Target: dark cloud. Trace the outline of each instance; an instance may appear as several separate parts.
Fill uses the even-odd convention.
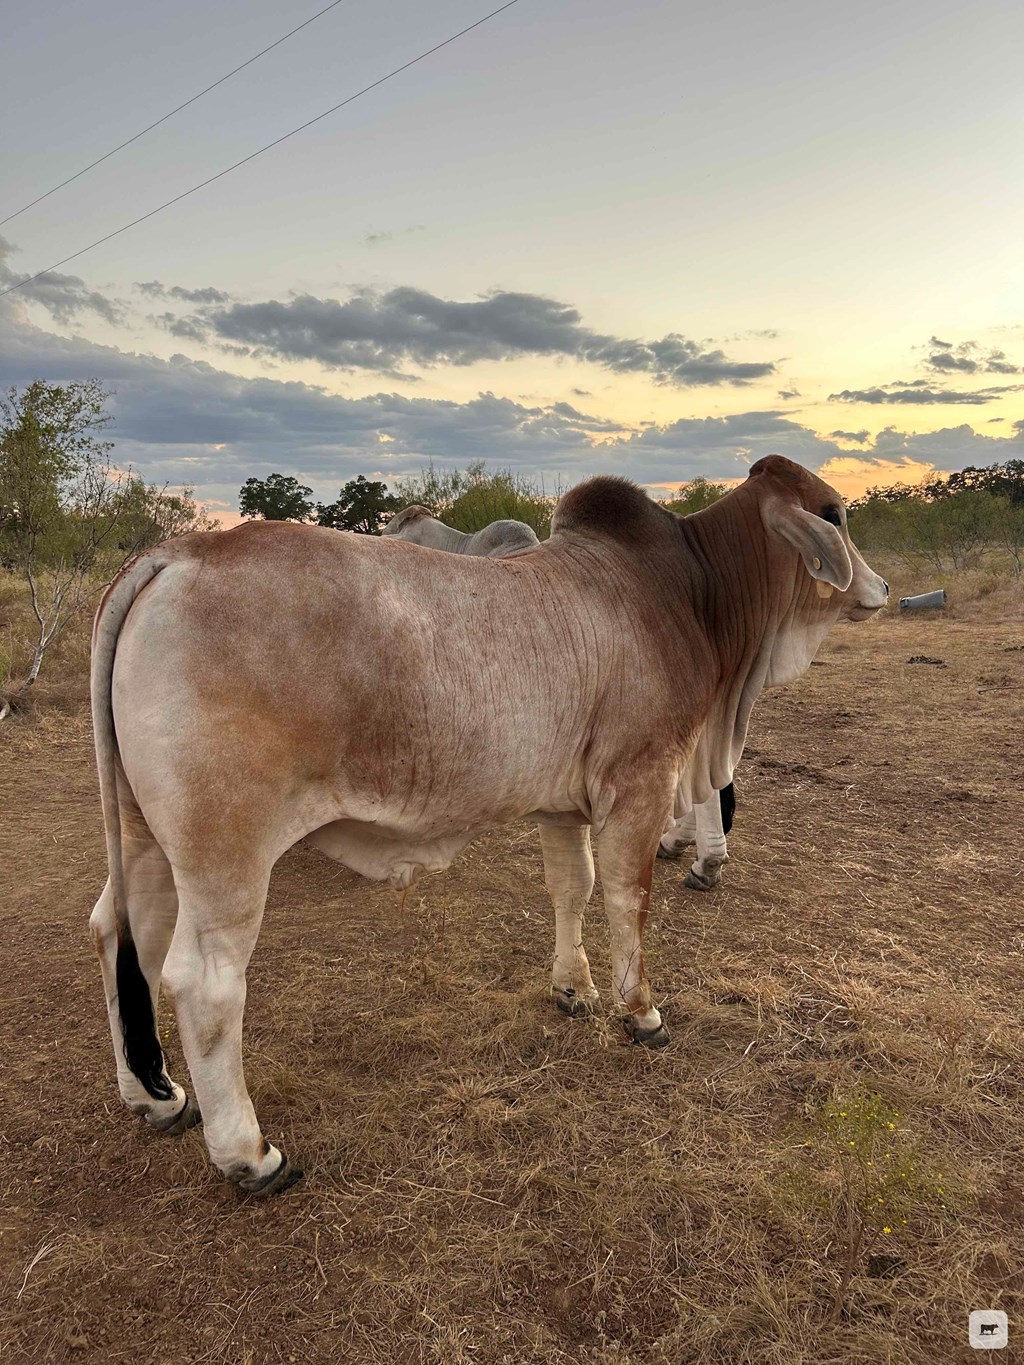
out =
[[[153,316],[151,320],[164,328],[173,335],[183,339],[191,340],[201,344],[205,342],[206,336],[206,330],[189,317],[182,317],[169,311]],[[242,354],[248,354],[247,349],[243,349]]]
[[[233,506],[244,478],[276,471],[297,474],[323,498],[356,473],[379,473],[388,480],[419,468],[425,460],[460,465],[480,458],[545,479],[550,486],[602,471],[620,472],[644,483],[674,482],[701,474],[713,479],[741,477],[754,460],[777,450],[814,469],[850,451],[773,409],[723,417],[693,418],[629,431],[567,403],[527,403],[485,392],[464,403],[384,392],[348,399],[316,386],[267,378],[247,379],[179,355],[168,361],[49,333],[27,323],[9,299],[0,301],[0,343],[6,383],[23,384],[42,374],[55,383],[94,375],[114,392],[112,436],[118,461],[138,468],[151,482],[195,485],[201,497]],[[857,454],[858,461],[926,461],[944,469],[997,462],[1019,452],[1024,420],[1013,439],[981,436],[966,425],[920,436],[886,429]]]
[[[986,373],[1013,374],[1021,373],[1021,367],[1014,365],[1008,361],[1004,352],[997,350],[992,350],[987,358],[986,367]]]
[[[496,292],[470,302],[451,301],[408,286],[381,293],[363,288],[344,301],[305,294],[287,299],[202,308],[189,320],[212,341],[248,346],[256,354],[292,360],[313,360],[329,368],[370,370],[397,377],[405,363],[427,368],[442,364],[465,366],[484,361],[503,361],[525,356],[546,356],[592,363],[616,373],[647,373],[658,383],[680,387],[742,385],[774,373],[773,362],[735,362],[722,351],[673,333],[649,342],[596,333],[582,324],[579,312],[565,303],[535,294]]]
[[[196,305],[222,305],[230,302],[230,295],[223,291],[210,287],[195,289],[189,289],[179,286],[166,287],[159,281],[137,282],[135,288],[147,297],[155,299],[172,299]]]
[[[1005,393],[1017,391],[1024,386],[1018,385],[1008,385],[985,388],[973,391],[962,391],[932,388],[923,380],[913,381],[896,381],[892,385],[864,390],[846,390],[828,395],[831,401],[876,405],[885,404],[935,404],[982,405],[994,401]]]
[[[840,430],[835,430],[830,433],[830,436],[837,439],[862,444],[868,441],[870,434],[867,428],[857,432],[853,432]]]
[[[592,396],[592,391],[577,387],[573,387],[569,390],[574,396],[581,397],[588,397]]]
[[[90,312],[115,325],[122,321],[125,312],[121,304],[96,291],[90,291],[80,277],[50,271],[37,280],[24,284],[13,297],[25,303],[32,302],[42,305],[57,323],[65,325],[75,320],[79,314]],[[7,259],[19,249],[0,234],[0,287],[9,287],[29,278],[28,272],[19,273],[10,269]]]
[[[951,351],[941,351],[931,354],[924,363],[930,370],[938,372],[946,372],[977,373],[982,367],[979,362],[966,355],[958,354]]]
[[[802,395],[797,389],[785,389],[778,392],[778,397],[782,400],[787,401],[792,399],[801,397]]]
[[[1015,434],[1015,439],[1020,438],[1024,438],[1024,419],[1018,419],[1012,423]]]
[[[948,374],[952,373],[971,374],[989,373],[1006,374],[1020,373],[1020,367],[1009,362],[1003,350],[990,349],[986,354],[978,342],[970,340],[955,345],[932,336],[929,341],[930,352],[923,363],[925,368],[935,374]]]

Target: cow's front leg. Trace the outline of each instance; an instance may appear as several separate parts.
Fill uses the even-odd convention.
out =
[[[554,906],[556,939],[551,984],[552,995],[558,1008],[571,1015],[594,1013],[600,1004],[598,992],[592,980],[588,959],[582,942],[585,912],[594,888],[594,868],[589,825],[560,825],[540,822],[538,827],[543,855],[546,885]]]
[[[292,1184],[303,1175],[262,1135],[245,1082],[241,1052],[246,970],[260,927],[270,874],[229,880],[221,874],[205,877],[190,873],[178,879],[179,917],[164,969],[164,982],[174,1001],[179,1032],[203,1117],[204,1133],[212,1162],[246,1192],[269,1195]]]
[[[697,857],[685,879],[685,885],[692,889],[709,890],[721,882],[721,867],[729,862],[721,801],[721,792],[716,791],[709,800],[695,808]]]
[[[600,870],[610,934],[614,999],[624,1016],[627,1031],[634,1041],[650,1047],[661,1047],[669,1042],[669,1033],[653,1003],[643,957],[643,938],[649,910],[654,861],[660,830],[660,812],[655,810],[653,819],[610,817],[599,839]]]

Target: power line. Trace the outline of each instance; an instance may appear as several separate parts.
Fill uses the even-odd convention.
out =
[[[507,0],[501,6],[437,44],[421,53],[330,108],[219,172],[128,223],[55,263],[49,267],[0,291],[2,297],[33,282],[179,202],[310,127],[454,42],[514,5],[519,0]]]
[[[21,208],[0,220],[0,227],[41,202],[165,122],[241,71],[340,4],[344,0],[333,0],[326,7],[199,92],[146,127]]]

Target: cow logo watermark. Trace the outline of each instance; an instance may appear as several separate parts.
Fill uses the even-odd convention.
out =
[[[1008,1342],[1008,1319],[1005,1311],[997,1310],[974,1310],[969,1315],[969,1345],[975,1349],[1004,1349]]]

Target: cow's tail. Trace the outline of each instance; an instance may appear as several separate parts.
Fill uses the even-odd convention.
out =
[[[174,1095],[164,1069],[164,1059],[158,1037],[149,987],[140,967],[128,913],[122,854],[120,809],[117,789],[118,747],[112,708],[112,683],[114,663],[121,628],[137,595],[168,562],[160,548],[138,559],[113,582],[104,595],[97,610],[92,636],[91,693],[93,725],[116,933],[116,984],[126,1063],[152,1098],[166,1101]]]
[[[723,834],[728,835],[733,825],[736,806],[736,801],[733,783],[731,781],[727,787],[720,789],[720,802],[722,817]]]

